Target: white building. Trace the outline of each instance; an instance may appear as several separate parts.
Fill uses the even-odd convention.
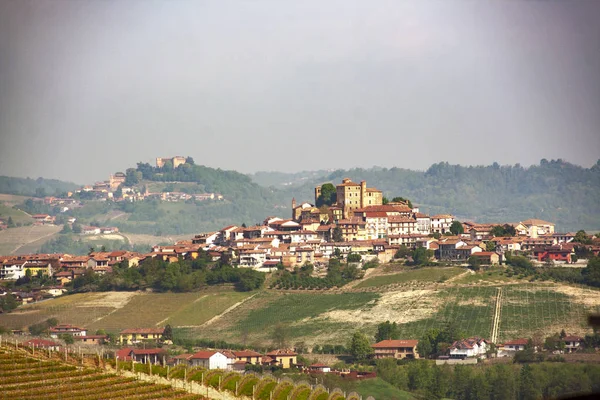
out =
[[[440,215],[435,215],[431,217],[431,232],[436,233],[445,234],[443,233],[449,232],[451,224],[454,220],[454,216],[447,214],[438,214]]]
[[[514,357],[514,354],[518,351],[526,350],[525,349],[528,343],[527,339],[522,338],[506,342],[498,347],[498,351],[497,353],[498,357]]]
[[[486,352],[489,348],[489,344],[487,340],[481,338],[475,337],[455,341],[450,348],[450,357],[453,358],[478,357],[485,356]]]
[[[194,367],[198,366],[209,369],[221,369],[226,370],[228,366],[228,359],[225,355],[220,352],[216,351],[199,351],[191,356],[188,360],[191,366]]]

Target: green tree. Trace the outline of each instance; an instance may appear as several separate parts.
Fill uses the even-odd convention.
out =
[[[122,184],[118,186],[118,187],[113,194],[113,198],[117,199],[121,199],[123,196]]]
[[[343,236],[342,229],[338,226],[336,226],[333,230],[332,234],[332,238],[334,242],[343,242]]]
[[[385,205],[389,203],[389,199],[388,198],[384,196],[382,199],[382,204]]]
[[[413,265],[420,266],[426,265],[430,260],[432,256],[433,255],[431,250],[426,249],[423,247],[418,247],[413,251],[412,256],[413,260],[412,263]]]
[[[591,243],[591,239],[587,234],[585,230],[581,230],[577,231],[573,241],[576,242],[583,244],[589,244]]]
[[[67,223],[65,223],[60,233],[63,234],[67,234],[72,232],[72,230],[69,224]]]
[[[10,312],[18,307],[18,304],[13,294],[7,293],[9,294],[3,295],[5,296],[0,296],[0,312],[6,312],[6,313]]]
[[[73,335],[67,334],[63,334],[59,335],[59,338],[63,340],[67,345],[73,344],[74,342],[74,340]]]
[[[391,323],[389,320],[385,322],[381,323],[377,326],[377,331],[375,337],[376,342],[379,342],[383,340],[394,340],[399,339],[399,334],[398,327],[396,322]]]
[[[316,200],[316,207],[320,207],[324,205],[330,206],[335,203],[336,203],[337,199],[337,193],[336,188],[332,183],[326,183],[321,186],[321,193]]]
[[[82,232],[82,228],[80,224],[78,223],[74,223],[72,227],[72,229],[73,233],[78,234],[80,234]]]
[[[586,267],[582,270],[582,274],[584,278],[585,283],[592,286],[600,287],[600,257],[597,256],[589,258],[589,259]]]
[[[411,255],[412,251],[405,245],[401,245],[394,255],[394,258],[405,258],[410,255]]]
[[[407,204],[408,207],[412,209],[413,207],[412,202],[409,200],[402,197],[394,197],[392,200],[393,203],[403,203]]]
[[[464,228],[460,221],[454,220],[450,226],[450,232],[454,235],[459,235],[464,233]]]
[[[471,256],[470,258],[469,256],[468,263],[470,268],[476,271],[479,271],[481,268],[481,260],[480,258],[475,256]]]
[[[362,258],[360,254],[350,252],[347,257],[347,262],[351,262],[355,263],[357,262],[361,262]]]
[[[170,324],[167,324],[164,329],[164,331],[162,337],[163,341],[173,341],[173,333],[172,328]]]
[[[287,326],[281,323],[275,324],[272,334],[272,339],[273,345],[280,349],[285,348],[288,342],[289,334]]]
[[[486,251],[491,252],[495,251],[496,250],[496,246],[495,242],[489,241],[487,242],[486,243]]]
[[[520,375],[519,386],[519,400],[536,400],[542,398],[542,393],[537,387],[533,373],[532,368],[529,364],[525,364],[521,369]]]
[[[367,336],[360,332],[355,332],[352,336],[347,346],[350,353],[354,359],[360,361],[364,360],[372,353],[372,349]]]
[[[7,227],[10,228],[14,228],[15,226],[15,224],[11,216],[10,215],[7,221]]]

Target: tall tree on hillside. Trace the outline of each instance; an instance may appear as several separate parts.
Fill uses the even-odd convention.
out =
[[[341,228],[338,226],[336,226],[333,230],[332,234],[332,238],[334,242],[342,242],[343,240],[343,234]]]
[[[355,332],[348,343],[347,347],[351,355],[357,360],[362,360],[367,359],[368,355],[372,353],[372,349],[369,341],[366,335],[360,332]]]
[[[285,348],[287,344],[288,340],[288,329],[283,323],[278,323],[274,328],[272,335],[272,341],[275,346],[280,349]]]
[[[456,221],[453,221],[449,229],[450,229],[450,232],[455,235],[459,235],[464,233],[464,228],[460,221],[454,220]]]
[[[11,216],[10,215],[7,221],[7,227],[10,228],[14,228],[15,226],[15,224]]]
[[[377,331],[375,337],[376,342],[379,342],[383,340],[394,340],[399,338],[398,326],[396,322],[391,323],[389,320],[385,322],[381,323],[377,326]]]
[[[334,185],[330,183],[326,183],[321,186],[321,192],[320,196],[316,200],[316,207],[320,207],[324,205],[330,206],[336,202],[337,198],[336,189]]]
[[[173,341],[173,333],[172,328],[170,324],[167,324],[164,329],[164,331],[162,337],[163,341]]]

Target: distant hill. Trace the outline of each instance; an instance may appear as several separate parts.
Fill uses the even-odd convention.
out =
[[[355,181],[366,180],[369,186],[383,190],[385,196],[391,198],[397,196],[408,198],[424,212],[433,214],[444,212],[451,213],[464,220],[479,222],[515,222],[530,218],[538,218],[555,222],[558,230],[566,231],[579,229],[600,230],[600,161],[590,168],[585,168],[560,160],[542,160],[540,164],[525,168],[519,165],[511,166],[502,166],[495,164],[488,166],[467,166],[453,165],[443,162],[435,164],[425,171],[419,171],[397,168],[382,168],[338,170],[318,178],[310,179],[300,186],[276,186],[299,201],[314,201],[314,185],[326,182],[339,183],[345,176]],[[280,180],[293,180],[294,174],[288,177],[280,176]]]
[[[53,196],[65,192],[74,190],[81,186],[74,183],[51,179],[37,178],[37,179],[0,176],[0,193],[27,196],[43,197],[48,196]]]

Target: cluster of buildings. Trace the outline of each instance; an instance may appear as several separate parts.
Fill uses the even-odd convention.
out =
[[[19,256],[0,256],[0,279],[14,280],[26,275],[28,270],[34,276],[38,274],[54,276],[62,283],[66,283],[89,269],[101,274],[111,272],[114,264],[127,260],[130,268],[149,257],[171,262],[180,259],[196,259],[203,250],[214,260],[225,257],[237,266],[268,270],[279,265],[290,268],[309,263],[318,266],[325,266],[333,255],[359,254],[365,262],[375,258],[381,262],[389,262],[401,247],[412,249],[420,247],[430,250],[439,261],[464,263],[472,257],[478,258],[483,265],[501,264],[506,253],[527,255],[539,262],[571,263],[575,248],[575,233],[555,233],[553,223],[537,219],[531,219],[515,223],[481,224],[462,221],[463,233],[454,235],[449,232],[456,219],[453,215],[444,214],[429,216],[403,202],[383,204],[382,191],[366,187],[366,182],[357,183],[345,178],[336,188],[337,201],[329,206],[317,207],[307,202],[298,204],[293,198],[291,218],[268,217],[258,226],[227,226],[218,231],[203,233],[168,246],[154,246],[151,252],[144,254],[126,251],[96,252],[81,257],[64,254],[38,254]],[[82,234],[114,233],[119,229],[107,227],[82,227]],[[509,237],[495,237],[492,233],[496,226],[512,227],[516,235]],[[596,238],[587,249],[596,256],[600,250],[600,242]],[[318,186],[315,190],[315,204],[322,192]],[[38,220],[50,222],[52,217],[40,215]]]

